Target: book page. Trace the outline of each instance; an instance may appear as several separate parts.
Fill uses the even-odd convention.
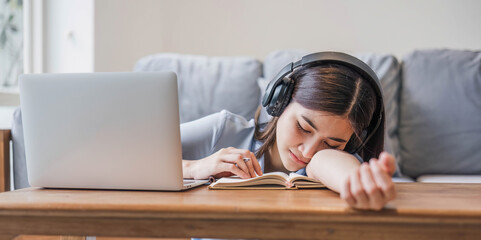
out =
[[[312,178],[292,172],[292,173],[289,174],[288,181],[292,182],[297,181],[304,181],[316,183],[321,183],[321,182],[313,178]]]
[[[286,180],[290,177],[288,175],[282,172],[272,172],[270,173],[266,173],[261,176],[259,176],[252,178],[246,179],[242,179],[236,176],[234,177],[225,177],[218,180],[217,181],[217,182],[228,183],[250,182],[254,182],[258,180],[258,179],[271,178],[277,179],[281,178]]]
[[[239,189],[243,188],[252,187],[259,189],[280,189],[293,186],[287,181],[288,175],[284,173],[280,172],[274,172],[272,173],[267,173],[257,177],[248,179],[242,179],[238,177],[225,177],[220,179],[213,183],[208,187],[211,189],[233,189],[237,188]]]
[[[288,174],[281,172],[272,172],[270,173],[266,173],[261,176],[258,176],[254,178],[246,179],[242,179],[236,176],[234,177],[225,177],[218,180],[210,185],[209,189],[276,189],[287,189],[310,188],[317,188],[324,187],[324,185],[315,179],[294,173]]]
[[[289,179],[289,175],[285,174],[287,173],[279,172],[271,172],[269,173],[264,173],[263,176],[279,176],[283,178],[287,181]]]
[[[289,189],[312,188],[325,188],[325,186],[318,180],[294,173],[291,173],[288,175],[282,172],[272,172],[270,173],[266,173],[261,176],[258,176],[254,178],[246,179],[242,179],[238,177],[225,177],[218,180],[210,185],[208,189]]]

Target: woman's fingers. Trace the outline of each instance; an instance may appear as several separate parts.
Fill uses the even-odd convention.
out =
[[[385,171],[384,171],[376,160],[371,160],[370,162],[371,170],[372,168],[373,177],[376,183],[381,189],[385,197],[386,201],[389,201],[394,199],[396,195],[395,187],[390,176],[389,177]]]
[[[396,164],[394,156],[386,152],[382,152],[379,157],[379,162],[381,167],[386,171],[389,176],[392,176],[394,173],[396,169]]]
[[[246,164],[248,168],[250,176],[252,177],[256,177],[255,168],[254,170],[253,161],[251,158],[244,158]]]
[[[227,163],[223,162],[218,165],[218,172],[230,172],[238,176],[243,179],[250,178],[250,175],[235,165],[230,163]]]
[[[232,154],[233,153],[239,154],[241,155],[243,160],[246,164],[248,170],[247,173],[248,173],[253,177],[257,177],[256,173],[257,171],[258,175],[262,175],[262,170],[259,163],[258,163],[257,159],[254,154],[250,151],[246,149],[228,148]],[[246,160],[249,159],[251,160]]]
[[[352,174],[351,173],[350,178],[351,192],[356,202],[356,206],[357,208],[366,209],[369,204],[367,196],[365,192],[361,183],[359,170],[357,170]]]
[[[214,175],[214,176],[216,179],[224,177],[229,177],[234,175],[233,173],[226,171],[225,172],[221,172],[219,173]]]
[[[254,153],[250,152],[252,163],[256,173],[257,173],[258,176],[260,176],[264,173],[262,173],[262,169]]]
[[[238,167],[239,168],[244,172],[249,175],[250,178],[251,176],[250,171],[248,166],[246,162],[244,161],[244,157],[241,155],[237,153],[231,153],[233,154],[228,154],[224,155],[222,159],[223,161],[231,164]]]
[[[260,172],[262,176],[262,171],[258,162],[253,153],[248,150],[230,147],[228,148],[224,148],[209,156],[196,162],[196,164],[192,164],[192,168],[197,169],[194,178],[199,179],[205,179],[212,175],[216,176],[216,178],[221,177],[235,175],[245,179],[246,178],[256,177],[256,171]]]
[[[388,201],[393,200],[396,196],[395,186],[390,176],[393,174],[396,169],[396,165],[394,157],[388,153],[384,152],[380,155],[380,159],[371,159],[368,163],[364,163],[355,171],[350,174],[346,181],[342,183],[340,191],[340,197],[346,201],[351,207],[362,209],[369,209],[380,210]]]
[[[368,163],[363,163],[360,167],[360,176],[363,188],[367,195],[369,203],[369,208],[372,209],[379,210],[384,206],[385,202],[385,200],[380,188],[377,185],[374,179],[372,174],[371,169]]]
[[[229,147],[230,148],[223,149],[221,153],[222,155],[221,159],[222,161],[231,163],[236,165],[251,177],[256,177],[256,171],[260,175],[262,175],[262,170],[254,154],[250,151],[246,149],[240,149]]]

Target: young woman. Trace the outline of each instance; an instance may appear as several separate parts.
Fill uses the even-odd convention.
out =
[[[262,121],[264,112],[258,109],[255,118],[249,121],[240,116],[224,111],[181,125],[181,131],[183,158],[196,160],[183,160],[184,178],[206,179],[210,176],[219,177],[236,175],[242,178],[250,178],[263,173],[275,171],[290,172],[294,171],[320,180],[330,189],[340,193],[341,198],[354,208],[379,210],[389,201],[395,198],[395,189],[390,176],[395,172],[395,160],[392,155],[383,152],[384,118],[382,95],[376,75],[368,66],[356,58],[342,53],[324,52],[307,55],[301,61],[287,65],[269,85],[266,91],[263,103],[272,118],[268,121]]]

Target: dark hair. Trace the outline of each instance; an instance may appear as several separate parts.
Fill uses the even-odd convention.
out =
[[[363,130],[367,128],[373,117],[373,114],[376,108],[376,95],[370,83],[364,79],[356,72],[345,66],[331,63],[316,66],[312,65],[303,66],[292,73],[290,77],[295,83],[291,100],[297,102],[307,109],[329,112],[337,116],[345,117],[349,120],[354,132],[350,139],[346,145],[345,150],[352,150],[361,143],[360,136]],[[263,142],[263,145],[255,152],[258,158],[268,151],[275,141],[276,137],[276,128],[278,117],[273,117],[261,131],[258,121],[260,113],[260,107],[255,116],[255,139]],[[384,134],[384,121],[385,117],[383,112],[381,124],[373,135],[358,153],[363,160],[367,161],[374,157],[378,157],[383,150]]]

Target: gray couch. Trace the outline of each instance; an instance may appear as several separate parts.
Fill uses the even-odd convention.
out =
[[[401,62],[392,55],[363,54],[354,54],[373,68],[378,75],[382,85],[386,110],[386,134],[385,149],[396,156],[399,171],[397,180],[481,182],[481,52],[450,50],[424,50],[413,52],[403,58]],[[178,74],[180,99],[179,100],[181,122],[187,122],[221,110],[226,109],[249,118],[253,117],[267,83],[285,64],[298,59],[309,52],[305,50],[283,50],[271,53],[265,58],[263,63],[251,57],[214,57],[173,54],[160,54],[143,57],[135,66],[134,71],[174,71]],[[21,113],[19,109],[15,113],[12,131],[14,158],[14,184],[16,189],[28,186],[25,165],[21,119]]]

